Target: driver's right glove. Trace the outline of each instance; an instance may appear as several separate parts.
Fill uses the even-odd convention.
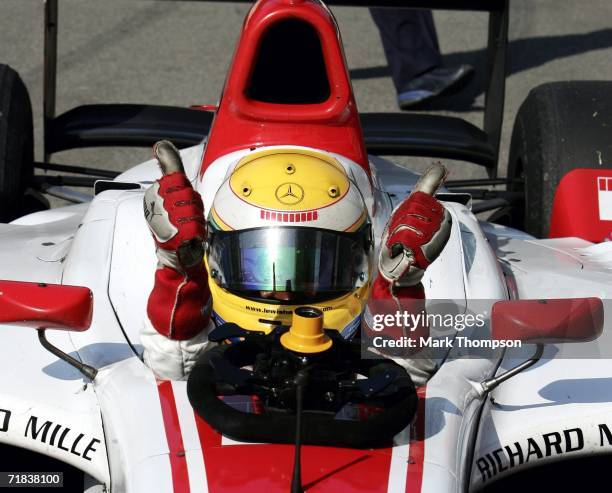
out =
[[[154,145],[154,154],[164,175],[146,191],[144,198],[144,214],[155,243],[158,262],[153,289],[149,296],[147,311],[148,316],[141,334],[141,342],[145,348],[144,359],[158,377],[166,379],[184,379],[206,345],[210,318],[211,297],[208,285],[208,277],[203,260],[206,235],[206,226],[201,196],[194,190],[185,173],[179,152],[169,141],[161,141]]]

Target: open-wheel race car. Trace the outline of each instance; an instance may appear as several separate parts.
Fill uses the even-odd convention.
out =
[[[246,17],[219,104],[191,109],[143,105],[88,105],[54,115],[58,1],[45,2],[45,162],[34,162],[31,107],[27,90],[15,70],[0,64],[0,217],[0,353],[0,468],[22,485],[54,485],[62,472],[66,489],[90,492],[406,492],[508,491],[542,485],[558,491],[606,480],[606,466],[612,458],[612,407],[608,299],[612,294],[612,172],[611,168],[612,82],[558,82],[535,87],[521,107],[514,126],[507,178],[497,176],[503,108],[508,17],[508,0],[331,1],[332,5],[458,8],[489,11],[488,77],[483,130],[456,117],[418,114],[358,114],[337,26],[329,9],[319,0],[259,0]],[[486,167],[487,179],[453,180],[432,189],[452,223],[446,246],[422,277],[428,313],[435,313],[435,300],[463,315],[487,315],[475,330],[455,327],[439,338],[430,376],[415,386],[407,360],[424,356],[374,349],[376,338],[359,337],[362,303],[345,304],[352,324],[338,327],[331,302],[259,304],[244,308],[258,313],[253,324],[231,319],[235,297],[222,296],[212,239],[205,245],[215,327],[208,335],[211,345],[186,380],[160,380],[142,359],[141,332],[158,260],[143,210],[143,196],[162,174],[154,159],[120,173],[51,163],[50,155],[63,150],[101,146],[150,146],[163,138],[179,145],[184,172],[201,196],[209,222],[240,221],[240,212],[217,202],[229,175],[262,157],[296,155],[295,161],[283,164],[287,177],[299,172],[304,158],[313,159],[366,203],[373,258],[393,209],[420,184],[418,175],[380,155],[445,157]],[[287,213],[256,203],[262,222],[299,224],[323,220],[323,209]],[[296,205],[304,195],[286,176],[275,196]],[[240,200],[253,206],[256,185],[240,181]],[[77,203],[48,209],[43,191]],[[93,199],[85,201],[69,187],[94,186]],[[368,276],[362,276],[357,298],[368,294]],[[34,169],[72,173],[65,176],[37,175]],[[276,176],[259,174],[257,184],[276,183]],[[343,187],[325,186],[327,196],[335,199]],[[470,340],[488,348],[471,352]]]

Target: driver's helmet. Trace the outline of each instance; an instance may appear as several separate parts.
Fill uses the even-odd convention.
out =
[[[338,330],[348,338],[358,327],[370,286],[372,246],[371,226],[362,194],[338,160],[326,154],[300,148],[275,148],[253,152],[238,162],[215,196],[208,218],[209,232],[206,258],[213,301],[213,313],[216,323],[234,322],[246,329],[268,332],[280,325],[290,325],[292,313],[296,307],[305,305],[318,307],[324,312],[324,327]]]

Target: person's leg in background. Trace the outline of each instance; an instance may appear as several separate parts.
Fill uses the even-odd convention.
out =
[[[459,84],[466,81],[473,71],[472,67],[465,65],[457,67],[443,67],[433,16],[431,10],[422,10],[399,8],[371,8],[370,13],[379,30],[385,54],[396,89],[400,108],[406,109],[428,101],[451,89],[457,88]]]

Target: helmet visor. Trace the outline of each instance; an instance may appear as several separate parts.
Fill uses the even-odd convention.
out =
[[[366,283],[369,276],[369,255],[370,243],[369,226],[355,233],[339,233],[334,231],[300,227],[263,228],[228,232],[215,232],[211,238],[208,258],[211,276],[223,288],[235,293],[260,298],[271,298],[270,293],[284,293],[286,297],[274,298],[295,303],[328,299],[348,293]]]

